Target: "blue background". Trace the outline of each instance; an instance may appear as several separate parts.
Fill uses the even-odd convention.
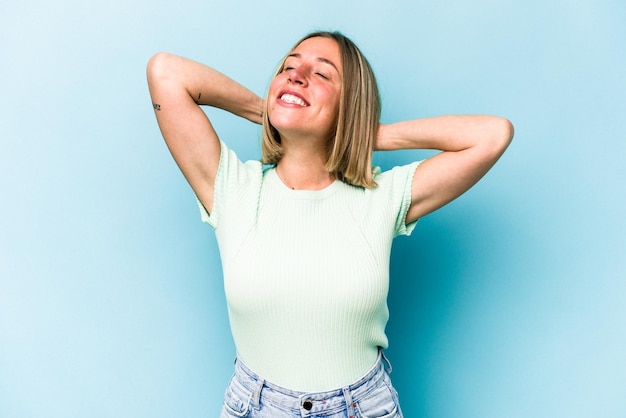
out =
[[[263,96],[276,63],[298,37],[313,29],[339,29],[354,39],[371,61],[381,86],[385,122],[449,113],[493,113],[513,120],[517,137],[503,158],[478,186],[447,207],[422,219],[412,237],[396,239],[392,260],[390,356],[395,366],[393,374],[407,417],[475,418],[558,417],[626,417],[626,222],[625,218],[626,140],[626,3],[620,0],[538,1],[335,1],[299,2],[66,0],[52,1],[3,2],[0,8],[0,192],[0,418],[113,417],[210,417],[218,415],[224,388],[231,373],[234,349],[227,322],[217,247],[211,229],[200,222],[193,195],[168,154],[155,122],[145,79],[145,62],[162,49],[211,64]],[[245,159],[259,157],[259,128],[218,110],[208,110],[220,134]],[[384,168],[431,155],[422,150],[375,155]]]

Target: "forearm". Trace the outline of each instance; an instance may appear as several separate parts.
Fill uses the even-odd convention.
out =
[[[159,96],[161,91],[172,90],[183,90],[196,104],[216,107],[227,111],[256,123],[262,123],[263,100],[253,92],[221,73],[207,66],[185,58],[165,53],[159,53],[152,58],[148,66],[148,81],[152,97]]]
[[[513,135],[513,128],[509,121],[500,117],[481,115],[450,115],[399,122],[380,126],[376,149],[381,150],[420,149],[433,149],[445,151],[460,151],[477,146],[494,146],[500,148],[506,148]]]

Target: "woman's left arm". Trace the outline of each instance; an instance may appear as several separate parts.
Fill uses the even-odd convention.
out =
[[[506,119],[494,116],[478,115],[454,115],[420,119],[390,124],[380,124],[376,146],[376,150],[422,149],[434,149],[443,151],[420,164],[415,172],[412,185],[412,202],[405,220],[409,223],[443,206],[461,195],[476,183],[495,163],[507,148],[513,137],[513,125]]]

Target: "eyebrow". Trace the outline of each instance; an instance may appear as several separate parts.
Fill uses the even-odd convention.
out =
[[[331,61],[327,59],[322,57],[318,57],[317,59],[316,57],[316,61],[327,64],[331,66],[340,74],[340,72],[336,65]],[[287,58],[293,57],[296,58],[302,58],[301,54],[299,53],[292,53],[287,56]]]

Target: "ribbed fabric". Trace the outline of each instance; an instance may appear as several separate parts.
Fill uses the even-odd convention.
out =
[[[369,370],[376,361],[379,347],[387,348],[385,328],[389,316],[387,306],[389,259],[392,239],[399,234],[410,234],[416,223],[406,226],[404,221],[410,202],[411,182],[417,163],[376,174],[377,188],[368,190],[336,181],[321,191],[294,191],[284,185],[273,168],[266,169],[257,161],[243,163],[223,144],[215,186],[213,212],[209,215],[201,204],[202,219],[215,229],[220,250],[231,329],[239,356],[250,368],[270,382],[293,390],[306,391],[324,391],[342,387],[356,380]]]

